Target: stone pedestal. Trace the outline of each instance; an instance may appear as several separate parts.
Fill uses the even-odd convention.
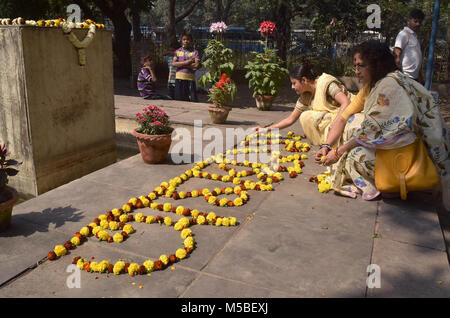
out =
[[[32,196],[38,195],[116,162],[114,107],[112,39],[111,32],[106,30],[97,30],[94,39],[86,49],[86,66],[79,66],[77,51],[64,35],[61,28],[46,28],[23,26],[0,26],[0,107],[0,144],[7,143],[12,158],[23,161],[19,174],[11,178],[9,185],[17,189],[19,193]],[[80,40],[86,35],[87,30],[73,30]]]

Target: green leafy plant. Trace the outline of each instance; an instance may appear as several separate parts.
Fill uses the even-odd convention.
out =
[[[283,61],[276,54],[277,49],[269,49],[266,46],[263,53],[251,52],[255,55],[254,59],[250,60],[244,67],[247,71],[245,78],[249,80],[249,88],[254,89],[253,97],[260,95],[267,95],[276,96],[286,77],[289,73],[287,69],[281,66]]]
[[[8,153],[5,143],[4,145],[0,147],[0,197],[2,197],[2,194],[7,191],[8,177],[15,176],[19,171],[15,169],[11,167],[16,167],[20,165],[21,163],[13,159],[6,159]]]
[[[214,86],[209,89],[209,101],[215,102],[216,107],[220,108],[226,106],[229,99],[234,100],[236,93],[236,86],[234,82],[223,73],[218,83]]]
[[[225,46],[220,40],[213,39],[208,42],[204,52],[207,58],[202,64],[202,66],[209,69],[199,80],[199,85],[203,87],[207,87],[212,84],[218,82],[220,77],[224,72],[230,78],[235,67],[233,63],[231,62],[233,58],[233,51]]]
[[[150,135],[160,135],[172,133],[173,129],[170,125],[169,117],[166,112],[155,106],[150,105],[150,106],[144,108],[142,113],[136,113],[136,120],[139,124],[139,126],[136,130],[138,133]]]

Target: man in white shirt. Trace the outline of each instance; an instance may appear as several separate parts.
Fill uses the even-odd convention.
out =
[[[422,54],[419,41],[417,35],[425,16],[421,10],[417,9],[413,9],[410,13],[407,22],[407,26],[397,35],[394,47],[394,52],[395,54],[397,67],[406,75],[416,80],[419,80],[422,61]]]

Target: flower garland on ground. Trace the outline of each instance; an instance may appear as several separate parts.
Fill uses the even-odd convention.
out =
[[[116,275],[127,273],[132,276],[147,274],[153,271],[162,270],[175,263],[187,257],[196,247],[194,235],[190,228],[192,225],[233,226],[238,225],[237,219],[233,217],[218,216],[215,212],[204,212],[169,203],[162,204],[154,201],[161,197],[172,198],[176,200],[203,196],[206,201],[212,205],[224,207],[241,206],[249,200],[248,190],[273,191],[272,183],[284,180],[280,172],[289,172],[289,176],[293,178],[302,172],[303,163],[299,154],[284,157],[278,152],[265,148],[266,152],[272,152],[272,162],[278,162],[270,168],[268,164],[252,163],[246,160],[242,163],[226,158],[228,154],[250,153],[250,148],[236,149],[214,156],[196,164],[193,168],[174,178],[163,182],[146,196],[142,196],[132,198],[120,208],[116,208],[98,216],[92,223],[81,228],[71,239],[60,245],[56,245],[54,249],[48,253],[47,260],[54,260],[67,254],[71,250],[82,244],[90,237],[95,237],[100,241],[104,241],[108,243],[120,243],[129,238],[136,231],[130,222],[164,225],[180,232],[183,246],[170,255],[162,254],[158,260],[146,260],[143,264],[129,263],[120,260],[113,264],[106,260],[98,262],[90,261],[80,256],[75,257],[72,263],[82,270],[93,273],[112,273]],[[187,192],[183,191],[177,191],[177,187],[193,177],[203,178],[234,183],[235,187],[216,188],[211,191],[207,188]],[[178,221],[174,222],[170,216],[152,215],[146,215],[142,213],[130,214],[140,208],[149,208],[156,211],[176,214],[182,216]],[[221,169],[229,174],[222,176],[201,171],[214,163]],[[227,167],[227,165],[250,167],[252,170],[237,171],[233,168]],[[219,199],[218,196],[235,194],[239,197],[231,201],[225,198]],[[261,181],[255,182],[239,178],[255,175]],[[286,167],[278,165],[279,162],[293,162],[295,167]],[[247,136],[246,141],[250,143],[254,138],[258,138],[259,134]],[[113,236],[108,231],[116,232]]]

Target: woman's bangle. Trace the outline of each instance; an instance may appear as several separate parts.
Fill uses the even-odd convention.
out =
[[[319,149],[326,148],[329,150],[331,150],[332,149],[330,145],[325,143],[326,144],[321,144],[319,148]]]

